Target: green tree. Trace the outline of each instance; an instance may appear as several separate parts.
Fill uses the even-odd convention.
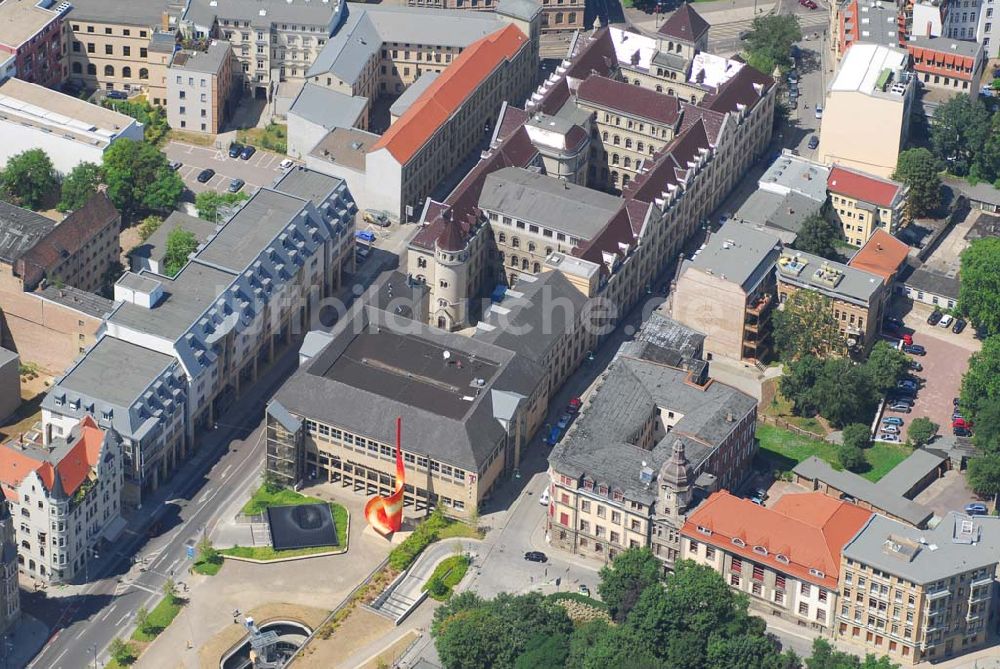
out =
[[[444,622],[439,633],[435,639],[435,646],[439,656],[447,669],[475,669],[488,666],[501,666],[496,661],[504,649],[504,639],[499,635],[500,622],[488,608],[478,608],[461,612]]]
[[[957,94],[935,109],[930,129],[931,147],[936,158],[947,167],[949,172],[961,176],[967,176],[975,164],[978,152],[985,146],[991,130],[991,122],[990,113],[978,97]]]
[[[659,581],[662,570],[661,564],[649,548],[630,548],[618,554],[610,565],[601,568],[598,590],[602,600],[608,605],[610,614],[614,620],[620,622],[624,620],[644,590],[650,585]]]
[[[939,426],[928,418],[924,417],[918,417],[911,422],[907,429],[907,435],[908,441],[916,447],[922,447],[931,441],[937,433]]]
[[[144,218],[138,226],[138,233],[141,241],[144,242],[148,240],[159,228],[163,222],[163,218],[155,215],[151,215]]]
[[[813,642],[812,654],[805,662],[806,669],[898,669],[899,665],[891,662],[887,656],[878,658],[870,653],[863,661],[855,655],[835,650],[830,642],[820,637],[816,637]]]
[[[136,215],[156,211],[163,211],[173,208],[179,200],[184,190],[184,185],[179,175],[170,169],[165,155],[150,143],[122,139],[115,142],[105,151],[103,159],[103,171],[108,187],[108,196],[126,219],[133,220]]]
[[[973,439],[976,445],[983,453],[992,454],[1000,454],[1000,400],[990,400],[983,403],[976,414],[976,429]]]
[[[121,666],[130,666],[137,660],[137,654],[134,646],[129,642],[124,641],[120,638],[116,638],[112,640],[109,648],[109,652],[113,660]]]
[[[222,556],[209,539],[205,537],[198,543],[199,559],[203,562],[211,564],[220,564],[223,560]]]
[[[514,669],[536,669],[542,667],[561,667],[565,666],[568,650],[568,640],[565,635],[559,634],[548,636],[539,634],[530,638],[526,644],[525,651],[515,660]]]
[[[853,422],[867,422],[874,412],[876,401],[868,376],[862,367],[844,358],[833,358],[825,361],[823,371],[818,377],[813,390],[813,398],[819,408],[819,412],[837,428]]]
[[[95,163],[87,162],[82,162],[72,169],[64,178],[61,187],[61,197],[56,209],[63,212],[79,209],[95,194],[102,178],[101,167]]]
[[[845,347],[844,340],[839,331],[839,326],[834,317],[830,300],[819,292],[810,290],[799,290],[788,297],[782,307],[773,314],[773,340],[779,355],[784,362],[793,361],[808,355],[817,356],[842,352]]]
[[[753,20],[750,33],[745,39],[746,49],[745,53],[746,61],[754,68],[768,75],[772,74],[776,66],[786,72],[792,65],[791,46],[802,39],[802,34],[798,19],[793,15],[770,14],[765,16],[758,16]]]
[[[780,669],[786,666],[786,658],[780,654],[781,645],[776,640],[764,635],[748,633],[728,638],[714,638],[708,643],[706,669]]]
[[[162,587],[162,591],[170,603],[175,603],[177,599],[177,587],[176,583],[172,577],[169,577],[164,583]]]
[[[205,191],[196,195],[195,204],[199,218],[209,221],[216,221],[221,209],[231,206],[239,202],[246,200],[249,196],[244,192],[232,193],[219,193],[212,191]]]
[[[615,628],[611,627],[606,620],[599,618],[592,621],[583,623],[576,626],[569,640],[569,649],[565,664],[566,669],[583,669],[587,658],[594,653],[593,648],[599,644],[607,643]]]
[[[13,156],[7,161],[6,167],[0,174],[0,187],[5,199],[19,206],[34,210],[41,208],[49,195],[56,192],[59,184],[57,175],[50,158],[42,149],[30,149]]]
[[[840,260],[840,255],[837,250],[837,245],[843,238],[840,226],[828,219],[820,213],[814,213],[805,218],[794,242],[794,249],[832,260]]]
[[[181,227],[177,227],[170,231],[167,237],[167,242],[164,260],[164,270],[166,275],[171,277],[175,276],[188,261],[190,255],[198,247],[198,241],[193,233]]]
[[[871,446],[870,432],[867,425],[859,423],[851,423],[844,427],[842,433],[842,439],[843,445],[860,450]]]
[[[972,354],[969,359],[969,366],[962,380],[960,403],[963,408],[968,411],[971,417],[977,418],[980,407],[992,402],[1000,402],[1000,336],[993,335],[987,338],[983,343],[980,351]]]
[[[837,458],[840,465],[847,470],[854,472],[859,472],[864,471],[867,466],[867,461],[863,451],[856,446],[844,444],[837,448]]]
[[[893,178],[909,187],[906,201],[907,213],[910,218],[914,218],[927,215],[935,211],[941,204],[941,181],[935,157],[927,148],[912,148],[899,154]]]
[[[987,454],[970,459],[966,479],[973,491],[982,496],[995,496],[1000,495],[1000,455],[994,454]]]
[[[910,367],[910,359],[906,354],[884,341],[878,341],[873,347],[865,364],[864,368],[870,380],[873,390],[880,395],[884,394],[895,388],[898,382],[905,377]]]
[[[610,628],[607,634],[597,640],[591,648],[582,665],[583,669],[609,669],[613,667],[627,667],[631,669],[663,669],[663,664],[644,640],[639,638],[630,630],[622,627]]]
[[[968,316],[974,324],[985,329],[988,335],[1000,334],[1000,237],[985,237],[972,241],[961,254],[959,275],[960,281],[958,311]]]
[[[140,606],[135,615],[135,621],[137,628],[144,634],[150,634],[151,632],[149,620],[149,613],[145,606]]]
[[[818,408],[813,398],[812,390],[823,369],[823,361],[812,355],[807,355],[784,365],[784,374],[780,377],[779,386],[782,395],[792,403],[792,410],[795,415],[804,416],[811,416],[818,412]]]

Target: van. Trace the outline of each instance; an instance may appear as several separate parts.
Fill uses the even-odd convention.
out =
[[[945,314],[938,323],[939,327],[944,328],[948,328],[952,323],[954,319],[951,315]]]

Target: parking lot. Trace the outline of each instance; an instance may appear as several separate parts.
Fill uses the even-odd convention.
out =
[[[243,189],[247,194],[260,187],[271,185],[283,170],[278,166],[287,156],[259,149],[249,160],[228,157],[228,150],[197,146],[174,141],[169,141],[164,148],[168,160],[182,162],[182,166],[178,171],[186,186],[195,193],[211,190],[225,192],[233,178],[242,178],[246,183]],[[205,184],[199,183],[196,178],[200,171],[207,168],[215,170],[216,174]]]
[[[972,352],[978,349],[978,343],[973,336],[971,327],[960,334],[953,334],[951,330],[930,325],[925,321],[932,310],[928,305],[910,304],[908,300],[897,300],[901,308],[905,303],[906,314],[897,307],[896,315],[904,320],[904,332],[912,334],[914,344],[922,345],[926,350],[926,356],[909,356],[923,366],[922,371],[913,372],[914,376],[923,380],[923,385],[919,390],[911,412],[907,414],[887,412],[883,416],[896,416],[904,420],[904,426],[901,432],[901,439],[905,441],[906,427],[917,417],[926,417],[939,425],[941,434],[950,434],[953,399],[959,395],[962,377],[968,366],[968,359]]]

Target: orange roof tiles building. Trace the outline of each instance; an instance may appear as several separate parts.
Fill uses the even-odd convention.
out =
[[[856,535],[872,515],[869,511],[817,492],[783,495],[772,508],[766,508],[723,491],[715,493],[687,518],[681,531],[682,557],[710,566],[721,574],[730,586],[749,595],[752,606],[808,626],[830,635],[837,605],[840,553],[844,545]]]
[[[120,438],[114,430],[101,428],[93,417],[88,415],[65,437],[54,440],[46,447],[19,439],[0,446],[0,489],[21,525],[16,530],[19,572],[41,583],[73,582],[85,571],[91,548],[103,539],[113,541],[125,526],[120,514],[122,489],[124,484],[124,460]]]
[[[831,207],[830,212],[835,221],[840,224],[846,239],[852,245],[863,246],[879,228],[891,235],[908,223],[905,207],[908,190],[903,184],[851,168],[835,164],[831,170],[827,180],[827,189],[830,196]]]
[[[861,249],[849,260],[848,265],[883,277],[885,283],[890,285],[906,260],[911,247],[883,230],[877,229]]]

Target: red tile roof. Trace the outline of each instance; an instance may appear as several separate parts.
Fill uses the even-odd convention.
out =
[[[905,261],[910,249],[908,245],[881,229],[877,229],[865,244],[851,259],[848,263],[849,266],[882,276],[885,282],[890,281]]]
[[[684,3],[676,10],[658,30],[658,34],[689,42],[694,42],[704,33],[709,30],[709,23],[696,11],[688,4]]]
[[[591,75],[580,84],[577,93],[580,100],[611,109],[624,111],[628,113],[672,126],[676,124],[680,115],[680,103],[677,97],[660,93],[650,89],[644,88],[598,75]]]
[[[86,415],[72,432],[75,442],[68,452],[54,465],[50,462],[34,457],[30,451],[21,451],[18,446],[10,444],[0,448],[0,482],[3,486],[5,494],[10,497],[12,491],[16,499],[16,489],[27,475],[33,471],[37,473],[46,489],[51,492],[55,479],[55,472],[58,471],[64,494],[70,497],[88,477],[91,471],[98,463],[105,436],[92,417]]]
[[[828,175],[828,190],[859,200],[883,207],[891,207],[896,196],[903,190],[902,184],[841,166],[835,164]]]
[[[462,52],[372,147],[371,152],[386,148],[401,165],[407,163],[449,117],[454,114],[483,81],[505,61],[512,59],[527,42],[527,38],[519,28],[512,24],[473,43]]]
[[[699,542],[713,545],[799,579],[831,589],[837,589],[841,549],[873,515],[864,509],[817,492],[783,495],[772,508],[765,508],[722,491],[713,494],[688,517],[682,530],[683,535]],[[777,555],[787,558],[787,562],[778,560]],[[743,546],[732,543],[735,537]]]

